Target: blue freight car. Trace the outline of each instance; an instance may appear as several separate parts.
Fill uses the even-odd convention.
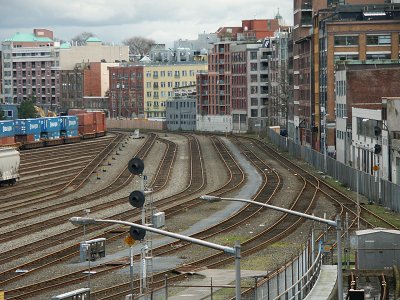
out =
[[[69,131],[78,130],[78,118],[75,114],[74,116],[61,116],[62,121],[61,126],[61,130],[64,131]]]
[[[13,120],[6,120],[4,121],[0,121],[0,138],[5,137],[11,137],[15,135],[15,131],[14,122]]]
[[[15,134],[22,135],[29,135],[33,134],[36,135],[40,135],[43,120],[41,119],[19,119],[15,120]]]
[[[42,132],[56,132],[61,130],[61,125],[62,121],[60,117],[48,117],[46,118],[42,118]]]

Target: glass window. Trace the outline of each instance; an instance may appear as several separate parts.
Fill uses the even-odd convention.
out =
[[[390,45],[391,43],[391,36],[389,35],[367,35],[367,45]]]
[[[257,59],[257,52],[255,51],[251,51],[250,53],[250,57],[252,60]]]
[[[366,57],[367,60],[374,60],[387,59],[391,59],[391,54],[389,53],[374,53],[372,54],[367,54]]]
[[[348,36],[343,35],[341,36],[335,36],[334,39],[334,45],[337,46],[354,46],[358,45],[358,36],[353,36],[355,35]]]

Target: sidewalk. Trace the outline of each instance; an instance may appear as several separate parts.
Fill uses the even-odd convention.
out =
[[[187,284],[193,286],[198,286],[194,287],[187,288],[175,296],[168,297],[168,300],[178,300],[189,299],[194,300],[205,299],[211,296],[211,291],[210,284],[212,278],[212,284],[216,286],[225,285],[231,285],[234,287],[232,289],[234,293],[235,270],[219,269],[209,269],[201,271],[195,273],[204,276],[204,278],[191,281]],[[257,271],[241,270],[241,277],[249,277],[267,273],[264,271]],[[220,288],[214,287],[212,292],[215,292]]]

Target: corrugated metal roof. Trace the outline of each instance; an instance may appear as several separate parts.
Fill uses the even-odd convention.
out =
[[[6,39],[5,41],[16,42],[53,42],[53,40],[47,37],[40,37],[36,36],[33,34],[20,33],[16,33],[15,35],[11,37]]]

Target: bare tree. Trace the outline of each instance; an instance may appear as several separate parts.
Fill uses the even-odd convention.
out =
[[[129,38],[128,38],[123,41],[123,45],[129,46],[129,50],[130,54],[143,56],[149,54],[150,49],[151,45],[155,44],[155,41],[151,39],[146,38],[137,36]]]
[[[73,42],[80,46],[86,44],[86,40],[91,37],[92,37],[96,36],[92,33],[90,32],[83,32],[77,35],[73,38],[72,39]]]

